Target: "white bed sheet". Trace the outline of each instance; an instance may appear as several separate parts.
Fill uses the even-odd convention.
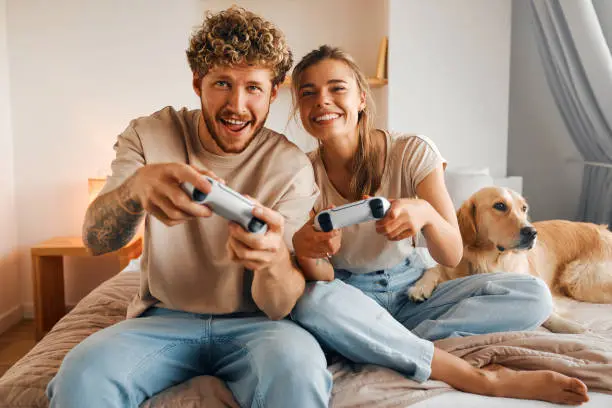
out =
[[[568,405],[562,405],[539,401],[489,397],[452,391],[440,395],[434,396],[426,400],[417,403],[410,406],[412,408],[443,408],[447,407],[458,408],[547,408],[568,407]],[[590,401],[580,406],[583,408],[612,408],[612,395],[605,394],[594,392],[589,393]]]

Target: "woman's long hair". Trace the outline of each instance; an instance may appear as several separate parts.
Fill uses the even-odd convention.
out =
[[[365,93],[365,107],[358,115],[358,149],[352,163],[352,174],[350,182],[350,191],[353,196],[352,199],[359,200],[365,195],[374,195],[380,185],[382,177],[382,167],[381,163],[385,157],[381,148],[375,145],[373,138],[374,133],[373,120],[375,113],[375,105],[372,97],[372,93],[366,78],[351,56],[339,48],[324,45],[305,55],[292,71],[292,80],[293,116],[297,114],[298,107],[297,103],[300,77],[306,69],[324,60],[331,59],[344,62],[353,72],[360,91]],[[322,144],[319,144],[319,153],[322,153]]]

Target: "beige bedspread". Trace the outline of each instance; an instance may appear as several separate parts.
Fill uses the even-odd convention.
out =
[[[493,362],[514,368],[531,369],[550,369],[581,378],[593,390],[612,394],[612,305],[586,305],[575,302],[573,314],[594,329],[594,334],[566,335],[552,334],[544,331],[501,333],[437,341],[436,345],[465,359],[475,366],[482,366]],[[127,305],[138,286],[139,274],[125,272],[111,279],[92,292],[55,326],[52,331],[0,379],[0,407],[48,407],[48,402],[44,393],[47,384],[58,369],[63,358],[69,350],[90,334],[123,319]],[[451,389],[443,383],[432,380],[419,385],[388,369],[370,365],[355,365],[339,359],[330,366],[334,379],[332,407],[404,407]],[[214,394],[222,391],[223,384],[211,377],[201,376],[167,390],[143,404],[145,408],[168,407],[223,407]]]

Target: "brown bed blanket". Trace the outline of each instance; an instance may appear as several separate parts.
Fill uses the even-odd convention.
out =
[[[475,366],[497,363],[516,369],[550,369],[582,379],[592,391],[612,393],[612,316],[607,305],[591,305],[600,308],[598,313],[587,312],[583,317],[591,327],[597,327],[597,332],[580,335],[566,335],[552,334],[544,331],[501,333],[443,340],[436,342],[437,346],[463,358]],[[69,350],[93,332],[118,322],[124,318],[127,306],[138,287],[139,273],[124,272],[104,283],[87,296],[53,328],[49,334],[0,378],[0,407],[48,407],[48,402],[45,393],[46,386],[58,369],[62,360]],[[340,359],[329,366],[334,376],[332,407],[404,407],[450,389],[446,384],[436,381],[428,381],[422,384],[409,380],[391,370],[371,365],[354,365]],[[166,407],[224,407],[215,394],[223,391],[223,384],[213,377],[201,376],[162,392],[143,404],[145,408]]]

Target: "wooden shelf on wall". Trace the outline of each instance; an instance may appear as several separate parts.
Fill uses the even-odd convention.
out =
[[[388,55],[388,37],[382,37],[379,47],[376,68],[376,76],[367,78],[368,83],[371,88],[378,88],[383,87],[388,85],[387,71]],[[281,87],[291,87],[291,77],[287,76],[285,80],[281,85]]]
[[[383,87],[387,85],[388,85],[388,79],[384,78],[378,78],[374,77],[372,78],[368,78],[368,82],[371,88],[376,88]]]

